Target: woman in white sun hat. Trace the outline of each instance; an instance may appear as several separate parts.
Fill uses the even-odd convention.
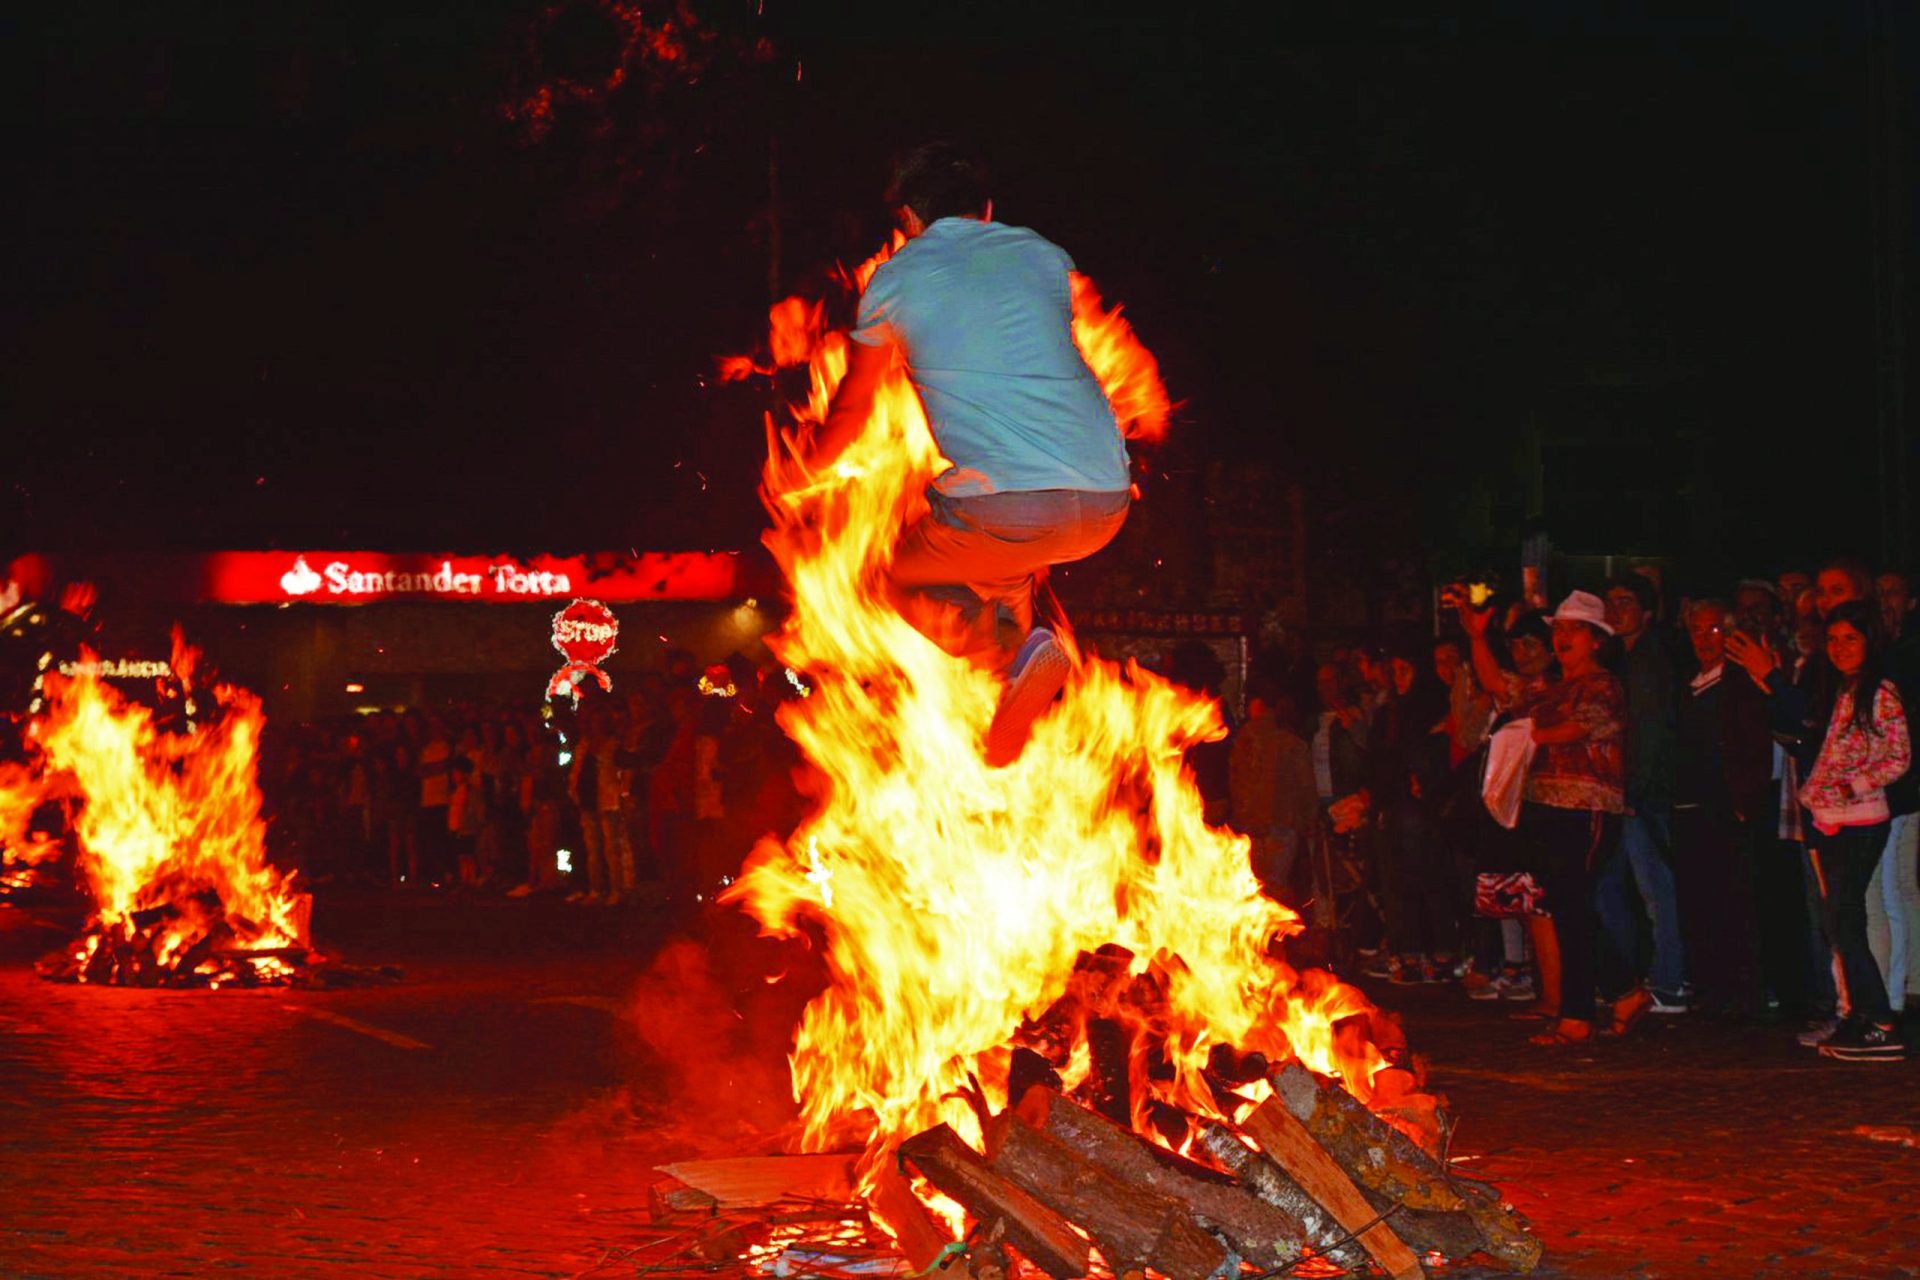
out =
[[[1606,620],[1604,602],[1590,592],[1574,591],[1549,618],[1559,675],[1544,684],[1525,685],[1499,663],[1487,639],[1489,613],[1463,604],[1459,614],[1472,642],[1475,673],[1502,708],[1532,719],[1535,751],[1527,776],[1517,831],[1543,893],[1559,944],[1561,977],[1558,1003],[1545,991],[1539,1013],[1552,1020],[1551,1028],[1532,1039],[1539,1045],[1567,1045],[1591,1038],[1598,960],[1617,981],[1620,966],[1598,931],[1592,880],[1601,850],[1611,848],[1624,807],[1624,691],[1618,679],[1601,664],[1601,651],[1614,632]],[[1624,996],[1613,1008],[1612,1028],[1624,1031],[1643,1011],[1644,991]]]

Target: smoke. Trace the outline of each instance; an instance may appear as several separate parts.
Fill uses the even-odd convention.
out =
[[[797,1120],[788,1065],[794,1028],[804,1003],[820,986],[807,950],[794,944],[778,944],[753,936],[750,924],[733,912],[725,919],[711,921],[706,942],[678,938],[664,948],[637,984],[627,1008],[641,1047],[639,1075],[631,1096],[634,1112],[659,1137],[696,1154],[715,1152],[737,1155],[782,1150]]]

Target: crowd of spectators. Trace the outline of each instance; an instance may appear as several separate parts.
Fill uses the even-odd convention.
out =
[[[1895,1060],[1906,1053],[1905,1013],[1920,1010],[1920,890],[1915,859],[1919,800],[1905,710],[1920,697],[1920,626],[1909,576],[1838,559],[1817,571],[1740,581],[1726,597],[1687,600],[1667,613],[1655,574],[1631,571],[1606,583],[1603,596],[1575,590],[1550,611],[1461,587],[1448,595],[1447,626],[1430,644],[1339,649],[1307,673],[1264,672],[1252,679],[1247,717],[1232,735],[1228,817],[1252,839],[1255,870],[1275,893],[1348,941],[1347,956],[1372,975],[1403,983],[1461,980],[1478,1000],[1513,1002],[1516,1016],[1542,1022],[1533,1042],[1551,1047],[1629,1031],[1647,1013],[1802,1023],[1800,1041],[1842,1061]]]
[[[1728,595],[1665,605],[1656,575],[1632,571],[1548,609],[1467,590],[1449,594],[1440,636],[1412,644],[1337,647],[1311,666],[1254,665],[1243,715],[1227,742],[1195,752],[1209,816],[1248,835],[1255,872],[1277,898],[1303,907],[1332,958],[1399,983],[1454,981],[1543,1025],[1534,1042],[1551,1047],[1629,1031],[1645,1014],[1801,1021],[1801,1040],[1835,1059],[1880,1060],[1905,1055],[1904,1013],[1920,1009],[1920,807],[1905,709],[1920,698],[1920,632],[1910,578],[1839,559],[1812,573],[1740,581]],[[465,704],[300,727],[272,738],[262,768],[277,843],[312,879],[564,896],[588,905],[668,902],[690,910],[711,899],[760,835],[791,828],[801,814],[796,755],[772,716],[777,703],[800,692],[786,672],[736,658],[701,672],[686,658],[580,707]],[[1166,663],[1171,678],[1206,688],[1221,674],[1210,661]]]
[[[454,703],[428,711],[383,712],[272,733],[263,751],[262,780],[277,855],[298,865],[311,884],[352,883],[414,889],[558,895],[588,905],[670,904],[692,910],[712,897],[758,834],[791,825],[798,815],[791,748],[772,720],[775,704],[798,691],[780,668],[761,668],[737,657],[701,672],[688,660],[674,661],[666,673],[642,673],[615,696],[588,696],[577,709],[566,702]]]

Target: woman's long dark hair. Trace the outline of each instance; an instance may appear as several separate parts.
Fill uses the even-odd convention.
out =
[[[1825,619],[1827,630],[1837,623],[1844,623],[1856,629],[1868,641],[1866,658],[1856,677],[1850,681],[1827,658],[1819,668],[1828,683],[1820,691],[1819,705],[1825,708],[1828,716],[1841,693],[1851,688],[1853,692],[1853,723],[1868,733],[1873,733],[1873,706],[1886,675],[1878,611],[1870,600],[1853,600],[1837,605]]]

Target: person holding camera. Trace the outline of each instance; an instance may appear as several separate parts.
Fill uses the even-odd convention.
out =
[[[1558,945],[1561,969],[1559,1003],[1540,1009],[1554,1024],[1531,1041],[1544,1046],[1566,1046],[1592,1038],[1596,987],[1602,977],[1618,987],[1621,962],[1599,930],[1593,890],[1596,867],[1617,838],[1619,818],[1625,807],[1625,694],[1620,682],[1600,661],[1603,647],[1613,634],[1604,603],[1590,592],[1574,591],[1549,619],[1560,676],[1530,689],[1499,663],[1488,640],[1491,610],[1457,597],[1459,618],[1471,641],[1474,671],[1498,705],[1531,719],[1535,751],[1528,768],[1517,832],[1541,887]],[[1612,1023],[1615,1032],[1625,1031],[1650,1005],[1648,993],[1638,988],[1614,1003]],[[1609,972],[1596,974],[1597,962]]]
[[[1689,682],[1679,709],[1677,774],[1673,815],[1679,912],[1702,1008],[1740,1018],[1760,1016],[1765,1010],[1758,917],[1759,874],[1774,837],[1771,798],[1772,742],[1765,699],[1749,679],[1729,676],[1725,638],[1732,629],[1733,610],[1726,602],[1711,599],[1695,602],[1686,613],[1688,633],[1700,670]]]

